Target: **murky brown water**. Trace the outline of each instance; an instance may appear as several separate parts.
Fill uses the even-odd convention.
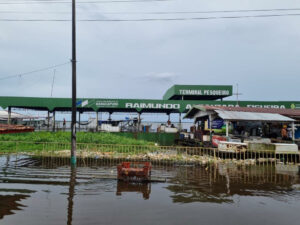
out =
[[[116,174],[116,169],[114,163],[108,162],[84,163],[72,171],[63,160],[49,159],[35,159],[13,155],[0,157],[0,225],[45,225],[71,224],[75,225],[110,224],[218,224],[226,225],[231,224],[245,225],[250,224],[260,225],[291,224],[298,224],[300,217],[300,178],[297,172],[298,168],[294,166],[279,165],[275,166],[265,165],[243,167],[230,164],[206,167],[178,166],[174,167],[159,165],[154,166],[153,176],[161,178],[167,178],[167,182],[163,183],[139,184],[126,184],[112,179]]]

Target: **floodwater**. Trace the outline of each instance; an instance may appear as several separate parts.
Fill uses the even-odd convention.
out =
[[[148,184],[131,184],[119,182],[115,179],[116,173],[115,163],[110,162],[90,161],[81,162],[77,169],[72,169],[66,164],[67,160],[48,158],[37,159],[26,156],[7,155],[0,157],[0,225],[7,225],[56,225],[65,224],[69,225],[130,224],[179,224],[200,224],[245,225],[249,224],[264,225],[298,224],[300,219],[300,178],[297,166],[287,165],[272,165],[238,166],[234,164],[223,164],[207,167],[154,165],[152,175],[160,179],[165,177],[166,181]]]

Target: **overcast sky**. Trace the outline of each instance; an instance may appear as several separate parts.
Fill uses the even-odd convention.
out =
[[[300,73],[300,16],[284,17],[231,19],[179,21],[126,22],[77,22],[77,33],[78,83],[78,97],[115,98],[138,98],[161,99],[165,91],[173,84],[239,84],[244,100],[300,100],[299,93]],[[71,59],[71,22],[0,22],[0,78],[67,62]],[[114,13],[194,11],[290,8],[300,8],[300,1],[292,0],[174,0],[163,2],[146,2],[87,4],[78,4],[78,19],[121,19],[195,17],[243,15],[300,13],[300,11],[284,12],[268,12],[197,14],[154,15],[146,14],[109,14]],[[51,85],[53,77],[53,69],[28,76],[5,80],[0,80],[0,96],[36,96],[49,97],[51,93]],[[71,19],[70,4],[29,4],[12,5],[0,4],[0,19]],[[71,97],[71,65],[56,68],[56,74],[53,93],[53,97]],[[0,0],[0,2],[12,2],[18,0]],[[18,11],[18,13],[10,13],[6,11]]]

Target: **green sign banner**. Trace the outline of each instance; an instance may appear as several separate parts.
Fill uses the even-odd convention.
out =
[[[220,97],[224,97],[231,96],[232,94],[232,86],[230,85],[213,85],[215,86],[209,85],[175,85],[168,89],[167,91],[163,97],[164,100],[175,99],[172,97],[177,96],[207,96]]]
[[[220,106],[235,107],[239,106],[243,107],[264,108],[287,109],[300,109],[300,102],[292,101],[240,101],[238,105],[236,101],[210,101],[190,100],[186,101],[178,100],[154,100],[132,99],[95,99],[86,98],[77,100],[77,107],[85,111],[105,111],[112,112],[116,111],[121,112],[126,112],[130,111],[135,112],[156,112],[167,113],[172,112],[183,113],[188,111],[194,105],[201,105]],[[8,107],[25,108],[30,109],[56,111],[54,110],[62,111],[71,110],[71,99],[67,98],[45,98],[23,97],[0,97],[0,105],[4,110]]]
[[[264,108],[285,109],[300,109],[300,102],[294,102],[284,101],[280,102],[274,101],[263,102],[257,101],[240,101],[238,105],[236,101],[190,101],[168,100],[155,100],[121,99],[84,99],[89,101],[89,104],[85,106],[95,109],[97,111],[103,109],[114,109],[135,110],[139,112],[142,111],[154,111],[169,112],[167,111],[182,112],[180,113],[186,112],[191,109],[193,105],[204,105],[217,106],[236,107],[240,106],[241,107]]]

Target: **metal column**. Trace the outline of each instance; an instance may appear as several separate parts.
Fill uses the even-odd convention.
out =
[[[213,116],[209,115],[209,124],[210,138],[210,142],[212,142],[212,117]]]
[[[47,122],[48,120],[47,125],[47,131],[49,131],[50,125],[50,113],[51,112],[47,111]]]
[[[99,114],[97,110],[96,115],[96,132],[98,132],[99,122],[99,115],[97,114]]]
[[[52,131],[55,132],[55,111],[53,111],[53,115],[52,126]]]
[[[229,121],[226,120],[225,122],[226,124],[226,136],[228,142],[229,136]]]
[[[141,131],[141,128],[140,130],[141,126],[141,114],[139,111],[138,116],[138,131]]]
[[[181,117],[181,113],[179,113],[179,131],[183,130],[182,129],[182,124]]]
[[[292,122],[292,137],[293,143],[295,140],[295,124],[296,123]]]
[[[79,110],[78,117],[78,128],[79,132],[81,128],[80,124],[81,122],[81,113]]]
[[[7,124],[10,125],[11,125],[11,107],[8,107],[8,117]]]

